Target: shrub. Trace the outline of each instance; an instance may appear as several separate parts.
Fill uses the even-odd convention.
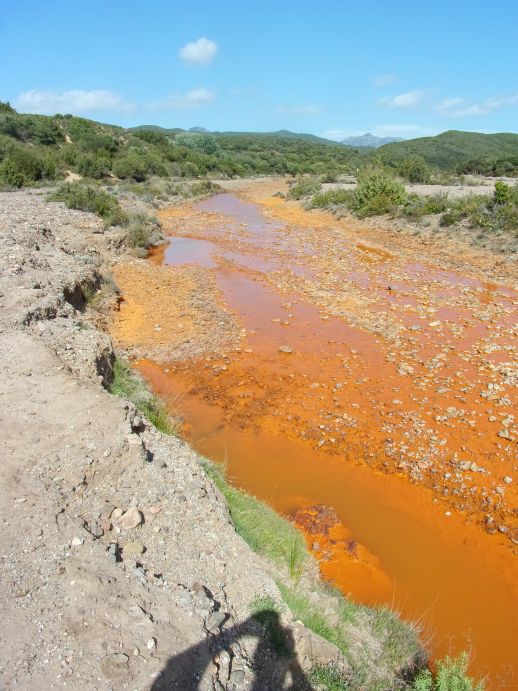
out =
[[[215,183],[210,180],[203,180],[198,182],[193,183],[190,187],[190,194],[193,196],[200,196],[210,194],[216,194],[223,191],[223,188],[219,184]]]
[[[443,660],[439,661],[437,665],[437,670],[434,676],[427,668],[419,673],[415,679],[412,687],[413,691],[483,691],[484,687],[482,682],[477,683],[467,674],[467,670],[469,658],[467,654],[463,653],[457,658],[453,658],[447,657]]]
[[[511,201],[511,189],[508,185],[501,181],[497,181],[495,184],[494,199],[495,204],[506,204]]]
[[[290,187],[287,197],[290,199],[298,200],[313,195],[321,190],[321,184],[319,180],[315,178],[310,177],[308,178],[300,178]]]
[[[80,182],[65,183],[50,197],[55,201],[63,201],[67,207],[95,213],[102,218],[107,226],[112,225],[127,223],[127,216],[124,212],[115,198],[106,191],[84,183]]]
[[[158,244],[163,240],[159,222],[156,218],[142,214],[136,213],[129,216],[127,223],[127,243],[132,247],[145,249]]]
[[[360,216],[371,216],[390,212],[396,207],[403,204],[407,201],[407,194],[403,184],[387,169],[378,165],[371,165],[361,171],[358,177],[358,183],[353,195],[352,203],[354,211]]]
[[[16,113],[15,109],[13,108],[9,102],[6,102],[0,101],[0,113],[3,112],[12,113]]]
[[[348,207],[351,205],[353,196],[353,190],[343,189],[336,189],[334,190],[330,190],[323,192],[319,192],[312,197],[310,204],[311,208],[330,208],[330,207],[343,205]]]
[[[431,173],[430,169],[422,157],[417,156],[404,159],[398,166],[398,172],[401,177],[411,183],[430,183]]]
[[[110,161],[106,158],[99,157],[94,154],[83,154],[78,157],[76,165],[79,173],[85,177],[89,177],[95,179],[99,179],[109,174],[110,170]]]
[[[8,155],[0,164],[0,180],[5,184],[11,187],[20,188],[26,183],[25,175],[21,172],[12,159]]]
[[[144,181],[147,177],[148,172],[145,162],[141,156],[133,153],[131,153],[116,159],[113,165],[113,171],[116,176],[122,179],[131,178],[138,182]]]

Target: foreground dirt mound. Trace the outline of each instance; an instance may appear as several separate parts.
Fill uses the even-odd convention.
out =
[[[41,195],[19,192],[0,195],[1,347],[0,393],[3,436],[0,503],[1,607],[0,685],[4,688],[135,689],[253,689],[311,688],[306,675],[313,664],[335,662],[343,671],[349,668],[337,648],[304,627],[283,607],[268,564],[255,555],[233,529],[225,502],[202,470],[197,456],[183,441],[162,434],[148,424],[129,403],[108,394],[102,386],[110,376],[114,355],[109,339],[95,327],[96,316],[87,305],[121,251],[118,229],[105,230],[95,217],[47,203]],[[279,603],[280,616],[273,608],[268,621],[252,615],[254,601]],[[282,628],[285,645],[281,656],[267,633]],[[362,651],[379,650],[379,644],[359,629]]]

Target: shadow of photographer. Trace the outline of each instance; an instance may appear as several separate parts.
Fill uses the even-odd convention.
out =
[[[231,689],[240,687],[245,679],[245,671],[239,666],[233,668],[231,645],[245,638],[258,638],[251,667],[253,675],[252,691],[311,691],[313,688],[300,666],[296,655],[294,639],[291,630],[283,627],[277,612],[273,610],[264,610],[255,614],[242,623],[231,628],[222,630],[217,634],[209,634],[206,639],[178,654],[171,657],[152,685],[151,691],[165,691],[171,689],[179,689],[183,691],[195,691],[201,688],[200,684],[209,665],[226,650],[230,655],[230,661],[227,670],[220,661],[219,676],[222,688]]]

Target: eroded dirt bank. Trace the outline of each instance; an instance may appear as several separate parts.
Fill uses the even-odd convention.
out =
[[[516,315],[515,268],[498,257],[451,242],[439,244],[302,209],[273,196],[280,183],[243,186],[234,193],[159,214],[172,240],[151,258],[157,267],[166,263],[173,273],[188,263],[205,270],[204,288],[235,315],[234,336],[242,329],[240,347],[183,360],[177,360],[175,346],[159,358],[141,347],[139,368],[185,419],[184,433],[204,454],[226,462],[235,481],[295,518],[304,529],[325,574],[346,591],[367,602],[395,602],[407,616],[423,619],[433,638],[432,647],[439,654],[468,647],[474,651],[474,670],[491,673],[494,687],[508,688],[516,658],[516,510]],[[141,327],[148,336],[163,323],[183,326],[181,294],[151,306],[129,269],[119,274],[120,286],[129,299],[122,303],[112,328],[120,345],[136,352],[127,324],[132,324],[142,308],[148,314]],[[186,338],[193,345],[208,337],[206,332],[193,330]],[[337,517],[331,529],[328,516]]]
[[[0,656],[0,687],[7,689],[255,689],[310,688],[306,673],[316,663],[334,661],[346,672],[350,667],[336,647],[305,628],[282,606],[270,565],[255,555],[234,531],[224,500],[202,471],[197,454],[182,440],[160,434],[139,415],[132,405],[108,394],[101,385],[110,375],[115,355],[109,338],[97,328],[100,318],[92,305],[110,285],[111,267],[123,254],[121,230],[107,229],[92,215],[66,209],[33,192],[0,193],[0,318],[2,439],[0,552],[2,563],[0,598],[2,621]],[[198,329],[215,329],[227,347],[242,336],[231,314],[208,299],[212,312],[196,313],[196,294],[188,290],[195,303],[188,304],[186,328],[177,341],[181,353]],[[259,597],[279,603],[280,621],[289,642],[288,656],[279,656],[252,612],[252,603]],[[351,627],[351,640],[374,672],[385,664],[383,644],[359,623]],[[126,274],[146,276],[147,264],[126,257]],[[177,284],[188,288],[196,272],[190,269]],[[192,344],[199,354],[214,343],[210,339],[200,348],[198,337]],[[187,310],[180,289],[170,299]],[[333,616],[331,601],[321,604]]]

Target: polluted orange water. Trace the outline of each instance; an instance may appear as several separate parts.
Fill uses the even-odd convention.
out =
[[[329,293],[329,271],[322,271],[318,249],[289,237],[281,221],[264,216],[259,207],[225,194],[200,202],[183,221],[178,234],[178,209],[162,214],[163,225],[174,234],[169,244],[153,252],[150,260],[168,265],[198,264],[214,275],[225,307],[235,313],[246,334],[240,351],[165,365],[140,359],[138,368],[184,420],[184,435],[198,451],[215,461],[225,461],[230,481],[264,500],[301,526],[325,576],[358,602],[390,605],[422,626],[423,636],[433,657],[470,650],[472,673],[489,676],[490,688],[517,688],[518,589],[512,506],[515,495],[498,491],[502,477],[516,463],[512,413],[500,411],[492,400],[497,389],[505,407],[508,392],[488,386],[495,371],[508,377],[509,338],[514,292],[417,263],[384,267],[392,254],[361,244],[346,259],[347,287],[354,283],[364,303],[350,304],[350,319],[331,315],[314,299],[316,283],[324,300]],[[386,318],[381,328],[366,328],[365,311],[371,305],[371,315],[397,315],[409,340],[391,336]],[[418,311],[422,294],[433,285],[436,313]],[[493,305],[489,342],[481,305]],[[291,279],[276,287],[275,282],[289,270]]]

